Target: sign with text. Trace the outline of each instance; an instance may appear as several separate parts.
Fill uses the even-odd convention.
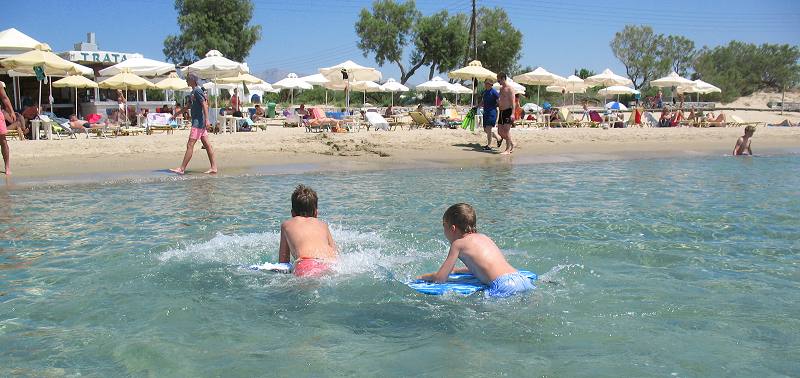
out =
[[[84,63],[100,63],[110,65],[116,64],[131,58],[142,58],[143,54],[103,51],[69,51],[61,55],[65,58],[73,62]]]

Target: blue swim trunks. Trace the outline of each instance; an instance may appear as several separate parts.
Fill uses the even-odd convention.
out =
[[[497,115],[497,111],[494,107],[489,109],[484,109],[483,114],[483,126],[486,127],[493,127],[496,125]]]
[[[517,272],[503,275],[498,277],[494,280],[486,291],[487,296],[495,298],[505,298],[520,293],[533,290],[535,287],[530,279]]]

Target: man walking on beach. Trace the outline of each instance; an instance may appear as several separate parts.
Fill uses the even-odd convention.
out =
[[[6,137],[7,131],[6,120],[2,111],[0,111],[0,152],[2,153],[5,169],[5,175],[11,175],[10,164],[10,151]],[[0,106],[6,110],[7,110],[9,123],[13,124],[16,120],[16,115],[10,101],[5,92],[5,84],[1,81],[0,85]]]
[[[210,143],[207,128],[211,126],[208,114],[208,102],[204,92],[198,84],[199,78],[195,73],[189,73],[186,78],[187,84],[193,89],[190,95],[191,109],[191,118],[192,120],[189,139],[187,143],[187,147],[182,164],[179,168],[169,170],[181,175],[184,174],[187,167],[192,157],[194,146],[199,139],[206,150],[211,166],[205,173],[210,174],[214,174],[218,172],[212,147]]]
[[[514,93],[513,89],[507,82],[507,76],[504,72],[497,73],[497,79],[501,86],[498,103],[500,111],[498,125],[498,132],[501,138],[506,139],[506,150],[500,154],[509,155],[513,152],[514,146],[510,135],[510,131],[513,124],[513,117],[515,109]]]
[[[486,151],[491,151],[492,136],[494,136],[497,141],[497,147],[499,148],[502,142],[501,138],[495,133],[492,130],[497,120],[497,110],[499,94],[492,86],[492,81],[488,79],[484,80],[485,88],[480,106],[482,105],[483,109],[483,126],[487,136],[487,145],[482,148]]]

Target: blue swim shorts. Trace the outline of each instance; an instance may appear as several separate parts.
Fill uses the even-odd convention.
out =
[[[533,290],[535,287],[529,278],[524,276],[518,272],[503,275],[498,277],[494,280],[486,291],[487,296],[495,298],[505,298],[520,293]]]
[[[483,114],[483,126],[484,128],[489,127],[493,127],[496,125],[497,117],[497,113],[496,109],[484,109]]]

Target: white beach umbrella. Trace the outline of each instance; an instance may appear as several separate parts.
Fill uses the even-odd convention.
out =
[[[650,81],[650,85],[657,87],[675,87],[695,84],[690,80],[682,77],[673,71],[668,75],[664,77],[654,80]]]
[[[416,91],[431,91],[436,92],[436,99],[440,91],[445,91],[451,88],[449,83],[438,76],[435,76],[434,78],[428,81],[422,83],[416,86]]]
[[[590,87],[597,86],[602,86],[606,87],[611,86],[620,86],[631,85],[633,84],[631,80],[627,78],[614,74],[610,69],[606,69],[600,74],[589,77],[584,80],[585,84]]]
[[[21,32],[14,28],[10,28],[0,32],[0,59],[16,55],[35,49],[40,42]],[[9,74],[12,78],[13,92],[14,106],[18,107],[20,102],[19,87],[19,82],[16,76]]]
[[[390,78],[381,86],[384,92],[391,92],[391,104],[393,107],[393,101],[394,93],[399,92],[405,92],[410,91],[408,87],[399,83],[394,78]]]
[[[635,94],[640,92],[629,87],[623,86],[611,86],[606,88],[605,88],[598,91],[598,94],[603,96],[612,95]]]
[[[226,58],[217,50],[210,50],[204,58],[186,67],[181,70],[184,75],[191,73],[196,73],[199,77],[216,82],[219,78],[223,78],[232,76],[236,76],[242,73],[249,73],[249,69],[246,64],[236,62]],[[218,99],[215,97],[215,107],[218,107]]]
[[[101,76],[112,76],[126,71],[141,76],[158,76],[166,74],[175,70],[175,65],[170,63],[155,60],[141,57],[143,58],[131,58],[114,65],[98,71]]]
[[[541,67],[537,67],[536,69],[530,72],[518,75],[513,77],[515,81],[522,84],[535,85],[537,86],[537,104],[540,100],[540,86],[544,85],[546,86],[555,84],[559,81],[561,77],[552,73]]]
[[[346,82],[348,83],[354,81],[377,81],[382,78],[382,74],[377,70],[373,68],[362,66],[350,60],[344,62],[331,67],[321,68],[319,71],[324,77],[332,82]],[[346,100],[346,106],[349,110],[350,102],[350,92],[347,85],[345,86]]]
[[[516,82],[510,78],[507,78],[507,83],[511,86],[515,93],[516,94],[522,94],[524,95],[526,91],[526,88],[522,85]],[[499,90],[501,86],[498,81],[497,82],[493,84],[493,88]]]
[[[263,82],[264,83],[256,84],[252,84],[247,86],[249,90],[254,91],[277,93],[280,90],[275,88],[271,85],[269,83]]]
[[[459,103],[459,98],[460,94],[468,94],[473,93],[471,89],[458,83],[451,83],[447,91],[444,92],[449,93],[454,93],[456,96],[456,105],[460,104]]]
[[[291,103],[294,104],[294,99],[293,95],[294,89],[313,89],[312,85],[301,79],[294,73],[288,73],[287,77],[271,85],[275,88],[282,89],[289,89],[291,92]]]
[[[697,93],[697,100],[699,101],[699,94],[717,93],[721,93],[721,89],[711,84],[698,79],[699,80],[692,81],[692,83],[688,85],[682,85],[677,87],[677,93]]]

